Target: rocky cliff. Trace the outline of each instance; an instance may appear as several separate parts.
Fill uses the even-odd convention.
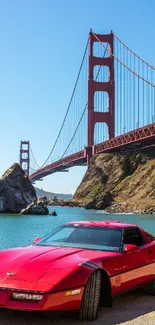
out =
[[[87,171],[73,198],[72,204],[83,206],[87,208],[101,209],[105,209],[110,212],[118,212],[141,211],[155,213],[155,160],[148,155],[144,154],[130,154],[126,155],[112,154],[102,154],[93,158]]]
[[[28,177],[17,163],[15,163],[6,171],[0,180],[0,212],[9,213],[19,212],[34,200],[36,199],[36,194],[35,190],[30,181]]]

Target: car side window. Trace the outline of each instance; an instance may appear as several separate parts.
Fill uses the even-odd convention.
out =
[[[124,244],[132,244],[137,246],[141,246],[145,244],[145,242],[141,234],[137,228],[128,228],[124,229]]]
[[[150,242],[155,241],[155,236],[154,236],[151,234],[147,232],[145,232],[150,241]]]

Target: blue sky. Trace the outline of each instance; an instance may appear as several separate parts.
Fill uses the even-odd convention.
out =
[[[108,33],[112,30],[133,50],[151,64],[155,66],[155,22],[154,18],[155,8],[154,0],[141,0],[133,1],[113,0],[109,1],[99,0],[21,0],[0,0],[0,109],[1,113],[0,128],[0,150],[1,154],[0,165],[0,176],[13,162],[18,161],[20,140],[30,140],[36,159],[40,165],[44,162],[52,147],[63,119],[71,94],[90,28],[97,33]],[[84,166],[71,169],[68,173],[57,173],[46,178],[36,185],[46,190],[66,193],[75,191],[85,172]]]

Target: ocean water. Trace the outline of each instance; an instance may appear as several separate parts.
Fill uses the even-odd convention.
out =
[[[101,211],[85,210],[82,208],[58,207],[49,207],[49,211],[52,212],[54,209],[57,213],[57,216],[36,216],[8,215],[10,214],[5,215],[1,214],[0,217],[0,249],[24,246],[32,243],[32,241],[36,238],[44,235],[63,223],[70,221],[87,220],[118,220],[130,223],[135,223],[141,226],[145,229],[155,235],[155,216],[149,215],[122,214],[108,214]]]

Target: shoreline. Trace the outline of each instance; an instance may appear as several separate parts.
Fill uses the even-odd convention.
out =
[[[134,210],[134,204],[129,204],[126,202],[120,202],[118,203],[114,202],[109,206],[104,209],[99,209],[95,207],[93,208],[88,208],[86,207],[87,205],[80,203],[82,202],[72,201],[64,201],[63,203],[61,202],[57,202],[57,204],[51,204],[47,206],[51,206],[68,207],[74,208],[74,207],[78,208],[82,208],[86,210],[98,211],[102,211],[104,213],[111,214],[116,214],[120,213],[121,214],[125,213],[126,214],[142,214],[155,215],[155,206],[154,206],[150,204],[149,206],[149,204],[142,208],[135,208]]]
[[[138,215],[140,214],[151,215],[155,215],[155,206],[151,204],[148,204],[142,207],[140,207],[137,203],[137,207],[135,203],[121,202],[115,202],[115,201],[110,205],[104,209],[103,208],[99,208],[94,205],[94,207],[88,204],[83,204],[82,202],[72,201],[62,201],[63,200],[55,202],[50,202],[46,204],[47,208],[52,207],[60,207],[77,208],[81,208],[87,211],[88,210],[95,211],[99,211],[105,214],[134,214]],[[12,211],[14,212],[9,211],[11,212],[0,212],[0,216],[3,215],[8,215],[24,216],[18,211],[19,212]],[[32,215],[40,215],[42,214],[37,214],[29,213],[31,214],[27,214],[27,216]],[[49,216],[53,215],[49,211]]]

